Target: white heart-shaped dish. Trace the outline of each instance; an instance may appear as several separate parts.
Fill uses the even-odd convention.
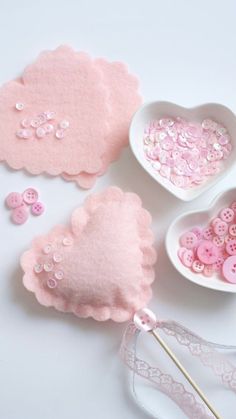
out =
[[[181,234],[196,226],[202,227],[206,227],[211,219],[217,216],[218,212],[225,207],[229,206],[232,202],[236,200],[236,187],[219,194],[213,201],[209,208],[204,210],[187,212],[176,218],[169,227],[166,237],[166,247],[167,253],[173,265],[181,275],[198,285],[212,289],[227,292],[236,293],[236,284],[232,284],[225,281],[221,277],[216,274],[209,278],[201,274],[197,274],[191,271],[189,268],[185,267],[179,259],[177,252],[180,246],[179,241]]]
[[[167,190],[178,198],[184,201],[189,201],[197,197],[215,184],[225,176],[231,169],[235,163],[236,159],[236,115],[228,108],[219,104],[210,103],[188,109],[169,102],[162,102],[158,101],[145,104],[139,108],[133,117],[130,127],[129,135],[131,148],[133,153],[140,164],[148,173],[152,177]],[[224,162],[224,168],[217,175],[209,177],[206,182],[191,189],[182,189],[177,187],[167,179],[163,177],[157,172],[152,167],[146,158],[143,146],[143,137],[145,128],[151,121],[170,116],[168,117],[174,117],[179,116],[189,121],[200,122],[204,119],[208,118],[212,119],[226,127],[230,135],[233,148],[231,153],[228,158]]]

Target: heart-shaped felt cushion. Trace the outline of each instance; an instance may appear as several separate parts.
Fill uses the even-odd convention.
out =
[[[151,217],[148,211],[142,208],[141,200],[136,194],[126,193],[115,187],[111,187],[101,193],[93,195],[86,199],[84,206],[73,211],[70,227],[57,226],[47,235],[35,239],[30,250],[24,253],[21,259],[21,264],[25,273],[23,281],[26,288],[35,293],[36,297],[40,303],[46,306],[53,306],[60,311],[71,312],[80,317],[92,317],[97,320],[106,320],[110,319],[120,322],[130,319],[135,311],[145,306],[152,296],[151,284],[154,279],[154,271],[153,266],[156,260],[156,252],[153,246],[153,234],[150,229]]]

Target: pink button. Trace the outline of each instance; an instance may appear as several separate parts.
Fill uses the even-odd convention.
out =
[[[45,208],[43,204],[41,202],[37,201],[38,202],[33,203],[31,207],[31,211],[33,215],[39,216],[40,215],[44,212]]]
[[[212,266],[214,271],[218,272],[219,271],[220,271],[224,262],[224,260],[225,260],[223,256],[219,256],[216,261]]]
[[[213,276],[214,270],[212,265],[207,265],[204,267],[203,274],[204,276],[209,277]]]
[[[197,255],[200,261],[204,263],[209,265],[215,263],[218,257],[218,249],[211,241],[203,240],[198,247],[197,251]]]
[[[183,264],[187,267],[191,267],[193,263],[194,259],[194,254],[192,250],[190,249],[186,249],[184,253],[183,254],[182,259],[181,259]]]
[[[178,250],[178,256],[181,261],[182,261],[183,255],[186,250],[186,248],[184,247],[180,247]]]
[[[16,192],[13,192],[9,194],[6,199],[6,203],[8,207],[8,208],[13,209],[18,207],[21,206],[22,202],[23,202],[23,198],[21,194]]]
[[[214,244],[214,245],[218,247],[222,247],[224,245],[225,241],[223,237],[221,236],[214,236],[212,240],[212,241]]]
[[[155,314],[150,310],[146,308],[144,308],[135,313],[133,320],[137,328],[142,331],[148,332],[156,328],[157,320]]]
[[[236,255],[236,241],[235,239],[230,241],[226,244],[226,250],[229,255]]]
[[[198,239],[196,235],[192,232],[190,231],[183,234],[180,239],[180,242],[182,246],[188,249],[190,249],[194,248],[197,244],[198,243]]]
[[[29,188],[24,191],[23,196],[24,202],[29,205],[31,205],[37,201],[38,199],[38,193],[35,189],[31,188]]]
[[[204,265],[205,266],[200,260],[194,260],[192,266],[192,270],[197,273],[201,273],[204,269]]]
[[[236,283],[236,256],[230,256],[225,260],[223,265],[222,270],[223,275],[226,280],[227,281],[231,283]]]
[[[228,230],[228,224],[224,221],[223,221],[216,223],[214,226],[214,231],[216,235],[222,236],[226,234]]]
[[[205,228],[203,231],[203,238],[207,240],[211,240],[213,237],[213,230],[210,226],[209,228]]]
[[[236,236],[236,224],[231,224],[229,228],[229,234],[234,237]]]
[[[233,221],[234,217],[234,213],[233,209],[229,208],[227,208],[223,209],[220,213],[220,218],[225,222],[229,223]]]
[[[196,236],[199,241],[202,237],[202,229],[199,227],[195,227],[191,229],[191,233],[192,231]]]
[[[231,204],[230,208],[231,206],[231,210],[232,208],[235,213],[236,211],[236,201],[235,201]]]
[[[213,227],[217,224],[217,223],[223,221],[218,217],[217,217],[213,219],[211,223]]]
[[[12,221],[16,224],[24,224],[27,220],[29,216],[29,213],[27,208],[25,205],[21,205],[21,206],[16,208],[12,210],[12,215],[11,213]]]

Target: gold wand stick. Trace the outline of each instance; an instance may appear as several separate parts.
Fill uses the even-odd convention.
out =
[[[222,419],[220,415],[218,414],[202,391],[183,366],[169,347],[163,340],[155,330],[157,322],[156,316],[149,308],[144,308],[135,313],[133,320],[136,326],[139,330],[147,332],[151,334],[164,350],[184,376],[197,393],[202,400],[208,408],[212,413],[216,419]]]
[[[212,406],[207,398],[202,391],[183,366],[172,351],[163,340],[154,330],[150,330],[149,332],[161,346],[175,364],[176,366],[181,372],[203,401],[215,417],[217,419],[221,419],[221,417],[220,416]]]

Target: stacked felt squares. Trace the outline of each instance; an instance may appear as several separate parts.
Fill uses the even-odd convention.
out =
[[[0,161],[5,161],[12,169],[24,169],[33,174],[47,173],[54,176],[59,175],[68,180],[76,181],[81,187],[89,188],[95,183],[96,179],[106,171],[110,163],[118,158],[120,152],[128,143],[128,130],[131,117],[141,103],[137,79],[129,73],[125,65],[119,62],[111,63],[103,59],[92,59],[85,53],[79,53],[66,46],[62,46],[53,51],[47,51],[40,54],[37,60],[26,68],[21,78],[6,83],[0,90],[0,127],[1,131],[0,146]]]

